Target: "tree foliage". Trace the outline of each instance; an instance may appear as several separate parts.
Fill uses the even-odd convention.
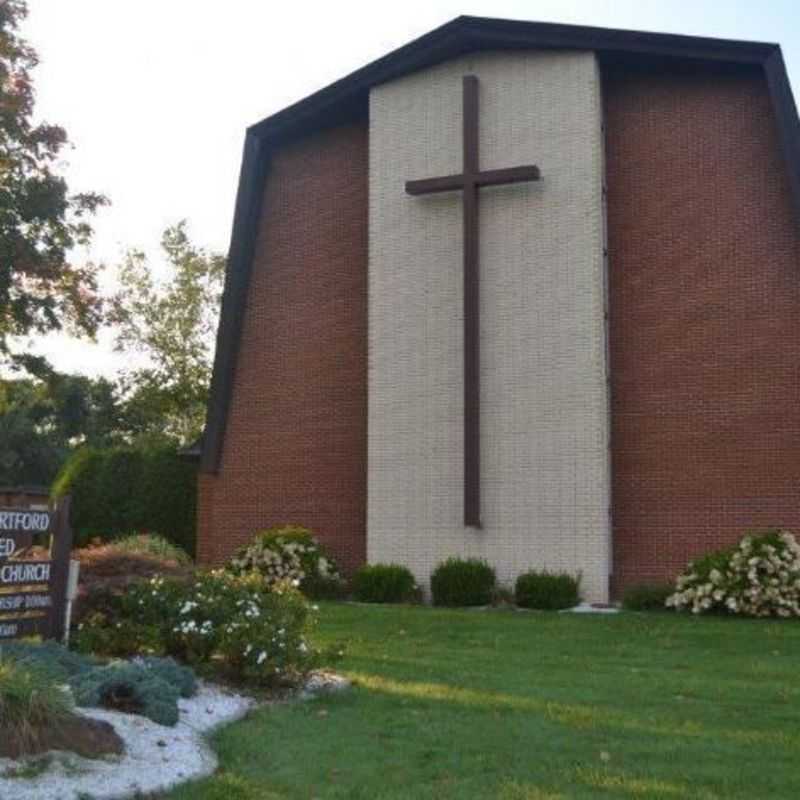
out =
[[[58,172],[58,159],[67,144],[67,134],[61,126],[33,121],[35,94],[30,73],[37,63],[37,54],[18,34],[19,25],[27,14],[27,4],[22,0],[3,0],[0,4],[0,356],[9,354],[9,336],[43,333],[64,328],[73,333],[93,334],[99,325],[101,304],[97,291],[96,268],[91,265],[77,266],[69,261],[71,248],[88,242],[92,234],[89,218],[107,199],[96,193],[70,194],[66,181]]]
[[[121,384],[125,393],[128,418],[133,429],[140,434],[162,434],[187,444],[199,435],[203,426],[212,367],[214,336],[222,290],[225,260],[222,255],[211,253],[192,244],[183,221],[163,232],[161,244],[169,270],[168,278],[160,282],[155,280],[144,252],[129,250],[118,272],[122,289],[112,300],[109,318],[117,327],[116,350],[146,356],[146,365],[125,371]]]
[[[96,447],[104,447],[121,441],[125,422],[117,391],[111,382],[103,378],[93,379],[83,375],[58,373],[42,359],[23,357],[24,366],[31,377],[0,380],[0,485],[34,484],[48,486],[64,461],[75,447],[86,444]]]

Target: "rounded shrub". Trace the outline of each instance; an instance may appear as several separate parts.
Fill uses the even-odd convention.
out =
[[[662,611],[667,610],[666,601],[674,592],[674,586],[670,584],[639,584],[628,587],[623,593],[622,604],[625,609],[633,611]]]
[[[437,566],[431,577],[431,590],[434,604],[442,606],[479,606],[491,604],[496,584],[496,572],[486,561],[478,559],[466,559],[451,557]]]
[[[515,600],[518,606],[525,608],[544,610],[557,610],[574,607],[580,602],[579,583],[578,579],[566,573],[551,573],[547,571],[529,571],[519,576],[516,581],[515,588]]]
[[[677,610],[688,610],[696,614],[716,611],[758,617],[800,617],[800,544],[791,532],[777,529],[771,529],[761,532],[750,532],[734,547],[714,551],[690,563],[676,581],[675,591],[665,602]]]
[[[335,563],[322,549],[319,543],[310,530],[296,525],[282,525],[259,532],[251,543],[239,549],[229,561],[227,568],[236,575],[256,571],[263,576],[268,586],[284,581],[295,582],[306,596],[315,599],[326,599],[340,597],[344,590],[344,583]]]
[[[375,564],[361,567],[355,574],[352,580],[352,589],[354,598],[360,602],[375,603],[400,603],[414,601],[419,591],[412,573],[405,566],[394,564]]]
[[[179,720],[178,700],[180,691],[160,674],[144,665],[131,662],[115,662],[103,667],[99,667],[81,675],[72,682],[71,686],[77,706],[103,707],[144,716],[161,725],[174,726]]]

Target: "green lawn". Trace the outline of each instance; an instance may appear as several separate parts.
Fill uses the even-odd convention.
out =
[[[350,641],[339,670],[354,679],[357,688],[344,695],[268,708],[220,732],[213,741],[223,765],[218,776],[171,793],[170,800],[276,800],[285,798],[444,799],[501,798],[505,800],[600,797],[765,799],[800,797],[800,627],[799,623],[627,614],[611,617],[324,604],[319,639]]]

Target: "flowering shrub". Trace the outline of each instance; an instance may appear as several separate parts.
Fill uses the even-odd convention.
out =
[[[133,585],[107,614],[96,614],[86,620],[75,635],[78,649],[109,655],[169,655],[199,667],[204,665],[223,670],[229,677],[271,685],[295,683],[324,659],[330,661],[334,653],[323,653],[312,647],[308,637],[316,621],[316,610],[290,582],[273,583],[269,589],[263,576],[256,572],[238,576],[222,570],[199,574],[190,582],[157,578]]]
[[[261,573],[269,586],[282,581],[298,581],[302,592],[312,598],[340,597],[344,589],[344,583],[333,560],[324,554],[317,540],[309,530],[299,526],[287,525],[272,528],[258,533],[252,543],[238,550],[228,563],[228,569],[237,574],[256,571]]]
[[[679,610],[690,610],[694,613],[717,611],[760,617],[774,616],[785,617],[800,617],[800,545],[790,531],[769,530],[765,532],[746,535],[736,547],[713,552],[689,564],[686,571],[677,579],[675,592],[667,598],[666,605]]]

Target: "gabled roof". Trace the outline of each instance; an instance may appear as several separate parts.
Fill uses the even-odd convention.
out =
[[[555,24],[462,16],[399,48],[300,101],[248,128],[236,202],[205,433],[203,439],[201,471],[214,473],[218,469],[235,371],[264,183],[271,149],[290,138],[366,116],[371,87],[466,53],[507,49],[570,49],[593,50],[604,63],[646,63],[675,61],[722,65],[750,65],[764,70],[795,202],[800,219],[800,123],[779,45],[775,44],[672,35]]]

